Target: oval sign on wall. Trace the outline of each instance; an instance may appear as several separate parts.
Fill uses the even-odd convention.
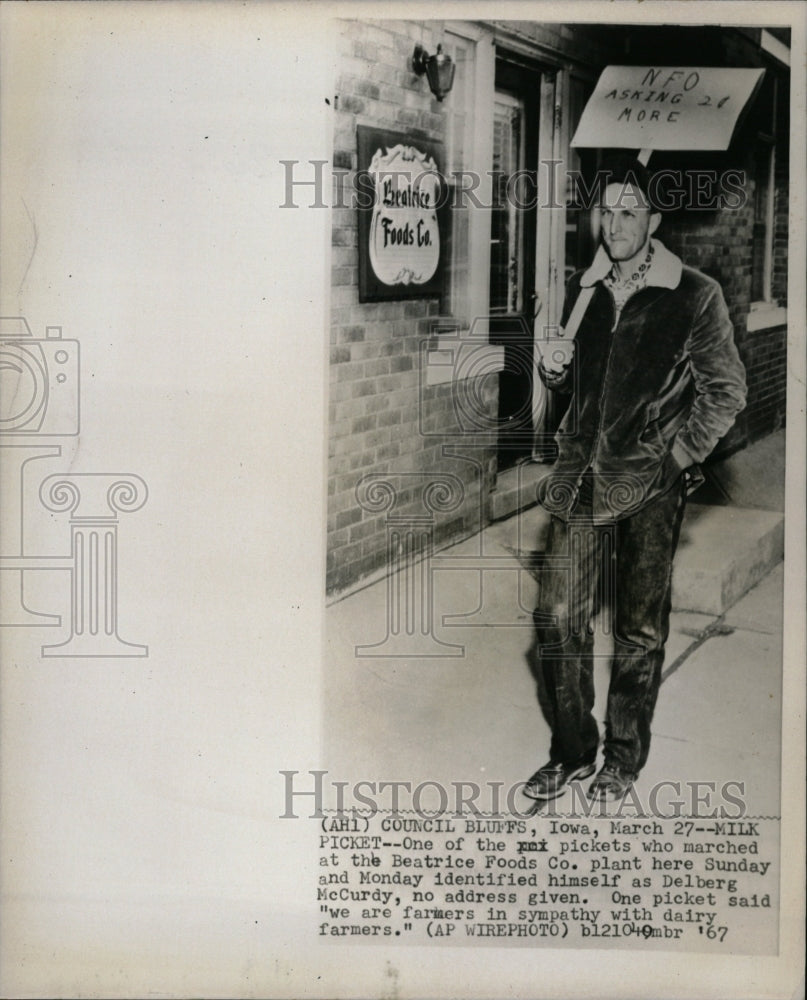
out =
[[[436,209],[440,192],[440,183],[436,165],[431,157],[411,146],[398,145],[386,151],[377,150],[368,168],[375,185],[375,201],[370,229],[369,252],[371,265],[376,276],[386,284],[424,284],[433,277],[439,264],[440,240]]]
[[[404,135],[359,127],[359,170],[370,182],[362,193],[372,194],[368,202],[360,205],[360,294],[362,300],[424,297],[439,294],[442,245],[440,219],[443,178],[438,164],[434,143],[412,142]]]

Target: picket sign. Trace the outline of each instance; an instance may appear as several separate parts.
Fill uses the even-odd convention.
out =
[[[765,70],[724,68],[608,66],[604,70],[585,108],[571,143],[572,147],[640,148],[637,160],[646,166],[654,150],[727,150],[740,115],[760,87]],[[580,291],[565,327],[559,330],[559,337],[574,338],[594,292],[594,285]],[[607,253],[601,244],[595,255],[594,264],[602,262]]]
[[[624,148],[685,151],[724,150],[728,148],[740,115],[761,84],[764,69],[707,67],[608,66],[603,71],[593,92],[586,105],[571,143],[575,147]]]

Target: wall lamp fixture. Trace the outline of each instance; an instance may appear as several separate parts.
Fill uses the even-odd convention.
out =
[[[419,76],[426,72],[431,92],[438,101],[442,101],[445,95],[451,91],[455,72],[455,66],[450,56],[442,52],[442,45],[438,44],[436,54],[430,56],[421,44],[416,44],[412,60],[414,72]]]

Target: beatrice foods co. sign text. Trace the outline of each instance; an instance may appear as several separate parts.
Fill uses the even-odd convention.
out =
[[[666,150],[723,150],[728,148],[739,115],[761,82],[764,70],[708,67],[666,67],[608,66],[602,73],[595,89],[585,108],[572,142],[572,146]]]
[[[362,127],[359,131],[359,169],[370,181],[373,194],[370,204],[360,208],[359,256],[360,270],[360,296],[363,301],[437,294],[440,289],[441,237],[438,218],[442,179],[437,160],[437,143],[415,142],[400,134]]]

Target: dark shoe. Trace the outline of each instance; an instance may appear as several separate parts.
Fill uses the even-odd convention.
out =
[[[610,802],[620,800],[627,794],[635,781],[636,775],[617,766],[605,763],[587,792],[590,799],[605,802]]]
[[[593,761],[578,761],[570,764],[554,761],[550,761],[534,773],[523,789],[524,794],[530,798],[543,800],[554,798],[561,794],[572,780],[586,778],[594,772],[595,766]]]

